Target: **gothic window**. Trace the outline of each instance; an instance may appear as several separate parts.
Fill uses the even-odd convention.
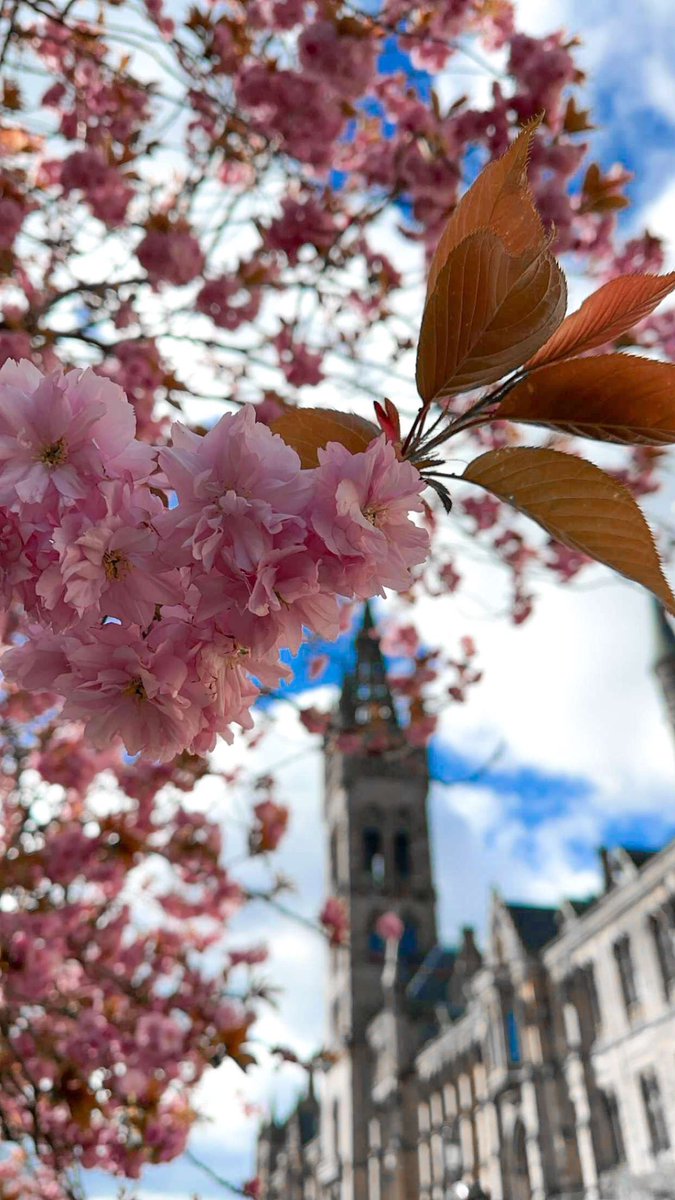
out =
[[[395,833],[394,840],[394,864],[396,873],[399,878],[406,879],[410,877],[412,871],[410,845],[410,836],[408,831],[400,830]]]
[[[506,1014],[506,1028],[509,1062],[513,1065],[519,1065],[522,1061],[522,1056],[519,1027],[515,1011],[513,1009],[509,1009]]]
[[[656,1075],[652,1072],[640,1075],[640,1085],[652,1152],[655,1155],[670,1148],[670,1139],[666,1122],[660,1088]]]
[[[384,881],[385,867],[384,856],[382,850],[382,836],[379,828],[369,827],[363,830],[363,867],[368,872],[375,883],[380,884]]]
[[[674,903],[672,899],[667,905],[650,917],[650,926],[657,954],[665,998],[669,998],[671,986],[675,981],[675,920]]]
[[[629,938],[624,935],[614,944],[613,951],[619,976],[623,998],[626,1010],[629,1015],[637,1003],[638,999],[636,987],[635,974]]]
[[[622,1128],[617,1098],[615,1094],[609,1092],[605,1092],[600,1094],[605,1115],[609,1140],[608,1155],[608,1161],[604,1164],[608,1169],[625,1161],[625,1153]]]

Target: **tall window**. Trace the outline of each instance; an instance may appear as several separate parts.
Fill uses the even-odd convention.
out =
[[[516,1014],[513,1009],[509,1009],[506,1014],[506,1025],[507,1041],[509,1060],[511,1064],[516,1065],[522,1063],[522,1054],[519,1028]]]
[[[626,1010],[629,1014],[637,1003],[638,999],[632,955],[628,936],[622,936],[614,945],[613,950],[619,976],[623,998]]]
[[[588,1004],[594,1031],[598,1030],[602,1022],[602,1015],[595,977],[595,972],[592,964],[588,963],[581,970],[581,976]]]
[[[601,1093],[602,1101],[606,1119],[609,1142],[608,1153],[608,1160],[605,1165],[609,1168],[625,1161],[625,1153],[620,1116],[617,1098],[612,1092]]]
[[[640,1076],[640,1084],[652,1151],[655,1155],[670,1148],[670,1140],[658,1081],[653,1071]]]
[[[408,878],[411,873],[410,837],[407,831],[397,831],[394,837],[394,862],[396,874],[401,878]]]
[[[650,917],[650,926],[657,954],[665,998],[669,998],[671,987],[675,981],[675,916],[672,900],[665,907]]]
[[[385,867],[384,856],[382,852],[382,837],[378,828],[370,827],[363,830],[363,867],[368,872],[375,883],[381,884],[384,879]]]

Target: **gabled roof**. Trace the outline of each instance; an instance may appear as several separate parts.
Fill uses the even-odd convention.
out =
[[[556,937],[559,932],[560,917],[558,908],[506,904],[506,908],[509,913],[523,946],[529,951],[536,953]]]

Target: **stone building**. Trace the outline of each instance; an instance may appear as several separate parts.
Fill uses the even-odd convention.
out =
[[[349,907],[350,947],[332,950],[328,984],[328,1041],[337,1058],[284,1124],[274,1122],[261,1129],[257,1159],[264,1200],[457,1200],[485,1194],[495,1200],[675,1200],[675,842],[653,854],[624,847],[601,851],[604,886],[598,896],[547,908],[512,904],[493,893],[486,947],[481,955],[470,928],[464,928],[459,947],[438,945],[426,806],[428,776],[425,752],[408,747],[399,728],[382,658],[368,614],[357,640],[357,666],[344,682],[339,711],[343,729],[360,731],[354,752],[327,752],[325,796],[329,889]],[[657,669],[671,716],[675,720],[675,636],[659,611]],[[375,933],[378,916],[392,908],[405,924],[395,961]],[[387,755],[375,752],[385,734]]]

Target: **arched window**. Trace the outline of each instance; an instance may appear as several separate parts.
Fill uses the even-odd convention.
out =
[[[400,830],[395,833],[394,840],[394,865],[396,874],[400,878],[406,879],[410,876],[412,867],[411,863],[410,842],[410,836],[408,831]]]
[[[363,832],[362,844],[363,850],[363,867],[371,876],[374,882],[379,884],[383,882],[385,871],[385,864],[382,845],[382,836],[380,830],[374,827],[366,827]]]

